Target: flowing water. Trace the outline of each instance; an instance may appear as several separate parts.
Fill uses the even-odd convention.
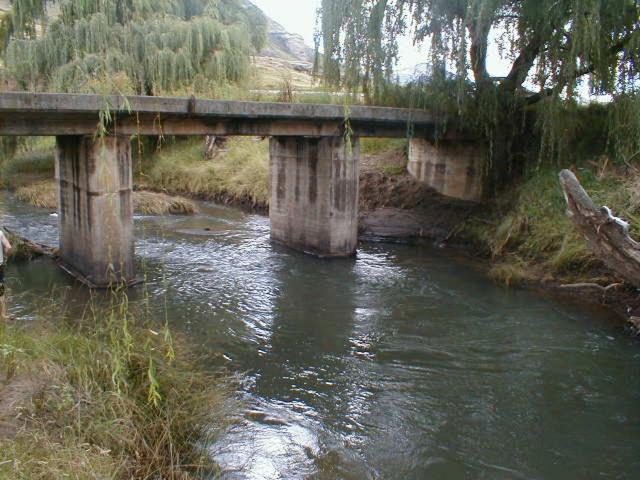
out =
[[[530,292],[502,289],[457,258],[428,248],[380,244],[362,244],[356,260],[321,261],[270,244],[268,219],[204,203],[197,217],[136,217],[137,253],[155,309],[196,342],[228,359],[228,365],[242,374],[242,394],[247,406],[243,422],[212,448],[230,478],[271,479],[325,478],[454,479],[640,479],[640,346],[613,323],[610,315],[597,309],[565,304]],[[49,295],[52,289],[73,283],[45,259],[7,269],[13,297],[12,313],[27,318],[33,313],[32,298]],[[57,240],[56,217],[16,203],[7,194],[0,209],[0,222],[30,238],[53,245]],[[86,301],[86,291],[80,287],[70,287],[76,302]]]

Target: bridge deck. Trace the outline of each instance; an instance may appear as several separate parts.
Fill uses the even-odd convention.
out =
[[[425,110],[354,106],[346,107],[339,105],[301,104],[211,100],[191,98],[173,98],[133,96],[129,97],[67,94],[10,92],[0,94],[0,135],[78,135],[95,134],[101,113],[109,112],[114,120],[111,126],[112,133],[151,135],[241,135],[264,136],[339,136],[344,134],[346,118],[354,136],[406,137],[410,129],[417,135],[428,136],[433,133],[435,122],[432,115]]]

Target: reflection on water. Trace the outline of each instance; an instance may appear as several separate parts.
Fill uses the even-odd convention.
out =
[[[233,368],[244,374],[243,393],[247,406],[240,422],[213,450],[226,469],[228,478],[337,478],[496,479],[639,478],[640,414],[637,407],[640,396],[640,349],[622,332],[612,327],[605,312],[556,303],[527,292],[499,289],[480,274],[441,252],[408,246],[362,245],[356,260],[321,261],[270,244],[268,219],[206,204],[200,215],[190,218],[136,217],[137,252],[155,312],[211,350],[225,354]],[[13,313],[27,318],[36,299],[54,288],[71,289],[70,302],[80,309],[89,296],[45,260],[8,269],[10,286],[14,293]],[[56,218],[6,199],[1,222],[38,242],[56,243]],[[133,301],[142,296],[139,288],[131,293]]]

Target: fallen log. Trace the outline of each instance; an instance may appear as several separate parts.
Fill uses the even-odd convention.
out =
[[[20,236],[4,226],[4,230],[7,234],[7,237],[12,245],[12,249],[7,260],[13,261],[28,260],[38,257],[45,256],[50,257],[55,259],[58,258],[58,249],[45,245],[34,242],[26,238]]]
[[[568,170],[563,170],[560,174],[560,180],[568,206],[568,213],[573,222],[585,237],[589,247],[600,260],[617,274],[633,286],[640,288],[640,244],[629,236],[629,224],[625,221],[614,216],[608,207],[598,208],[583,188],[574,174]]]

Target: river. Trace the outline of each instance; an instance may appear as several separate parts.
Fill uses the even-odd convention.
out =
[[[269,219],[210,204],[201,204],[201,213],[193,217],[136,217],[137,255],[156,314],[206,348],[227,358],[229,367],[242,374],[243,422],[211,448],[231,479],[374,478],[397,479],[640,479],[640,346],[624,332],[606,311],[559,301],[527,291],[502,289],[465,262],[443,251],[402,245],[362,244],[354,260],[322,261],[269,243]],[[84,303],[88,294],[45,259],[8,268],[13,314],[28,319],[38,298],[49,296],[52,289],[68,289],[67,302]],[[57,219],[47,212],[22,205],[6,194],[0,200],[0,222],[35,241],[57,243]]]

